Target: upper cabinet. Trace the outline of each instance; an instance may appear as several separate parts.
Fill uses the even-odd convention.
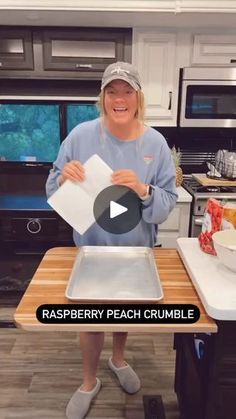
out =
[[[52,90],[52,84],[65,80],[81,80],[87,97],[91,86],[95,96],[100,89],[100,81],[105,68],[112,62],[121,61],[133,62],[139,71],[145,96],[146,110],[146,123],[152,126],[177,126],[177,115],[180,69],[189,66],[214,66],[221,65],[236,66],[236,29],[232,28],[228,31],[212,28],[205,28],[203,32],[189,27],[178,28],[173,26],[161,27],[155,24],[155,26],[127,28],[105,27],[46,27],[20,27],[0,26],[0,79],[24,79],[28,82],[37,79],[48,80]],[[82,82],[88,79],[91,83]],[[75,89],[73,83],[71,90]]]
[[[113,62],[118,61],[122,61],[126,56],[126,49],[131,43],[131,32],[125,29],[119,30],[107,30],[82,28],[74,30],[69,29],[57,31],[53,30],[49,30],[43,31],[43,61],[45,70],[55,70],[70,71],[80,73],[102,73],[107,66]]]
[[[106,66],[111,63],[117,61],[131,61],[131,52],[132,30],[125,28],[120,29],[102,28],[31,28],[27,30],[13,29],[6,29],[0,28],[0,77],[15,78],[49,78],[62,79],[66,78],[85,79],[100,79]]]
[[[187,29],[184,31],[163,31],[152,28],[133,28],[132,60],[138,69],[142,80],[143,90],[145,95],[146,111],[146,122],[152,126],[177,126],[177,114],[179,90],[179,85],[180,69],[184,67],[195,66],[209,66],[226,65],[231,66],[236,65],[236,33],[227,34],[213,33],[197,34]]]
[[[189,37],[183,34],[171,33],[160,33],[155,30],[135,28],[133,32],[133,62],[138,69],[141,77],[145,97],[146,111],[146,120],[149,125],[156,126],[175,126],[177,118],[177,105],[179,78],[179,71],[180,67],[189,65]],[[177,47],[182,43],[182,48]]]
[[[236,35],[231,34],[227,35],[211,34],[197,34],[193,36],[193,47],[192,52],[191,65],[202,65],[206,64],[219,65],[227,65],[231,64],[236,63]]]
[[[134,31],[133,42],[133,62],[138,69],[141,77],[146,104],[146,119],[151,126],[156,123],[158,119],[171,121],[173,119],[174,105],[173,100],[174,102],[175,97],[173,97],[175,85],[175,65],[176,43],[176,35],[167,33],[163,34],[157,33],[153,31],[147,32],[138,29]]]
[[[30,30],[18,29],[20,30],[4,29],[0,29],[0,70],[10,70],[14,69],[25,70],[32,70],[34,67],[33,55],[32,40],[32,35]]]

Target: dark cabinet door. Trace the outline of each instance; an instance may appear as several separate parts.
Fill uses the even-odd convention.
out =
[[[31,30],[17,29],[16,30],[10,29],[4,29],[0,28],[0,70],[33,70],[34,66],[33,57],[33,48]]]
[[[43,50],[44,70],[55,70],[76,72],[82,75],[84,74],[101,75],[108,64],[117,61],[122,61],[131,59],[127,55],[128,46],[131,45],[131,29],[114,30],[106,29],[82,28],[84,29],[52,30],[45,30],[43,33]]]
[[[199,358],[196,349],[196,339],[195,335],[189,334],[179,334],[175,335],[176,362],[175,379],[175,390],[178,398],[181,415],[181,419],[235,419],[236,372],[236,330],[235,321],[217,321],[218,332],[212,335],[198,334],[197,339],[202,341],[203,347]]]
[[[179,403],[179,407],[181,414],[181,419],[205,419],[205,406],[208,388],[207,389],[208,366],[206,360],[198,360],[194,346],[194,339],[192,334],[182,334],[178,335],[175,335],[176,361],[175,382],[175,389]]]

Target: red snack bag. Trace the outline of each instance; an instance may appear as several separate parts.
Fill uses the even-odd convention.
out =
[[[200,245],[201,249],[205,252],[214,255],[216,255],[212,239],[212,235],[217,231],[221,230],[224,208],[221,202],[211,197],[207,202],[202,228],[202,232],[200,234],[198,238]]]

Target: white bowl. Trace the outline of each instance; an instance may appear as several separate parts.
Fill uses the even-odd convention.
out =
[[[215,250],[218,257],[221,262],[222,263],[227,267],[233,271],[236,272],[236,230],[234,229],[229,229],[225,230],[219,231],[212,235]]]

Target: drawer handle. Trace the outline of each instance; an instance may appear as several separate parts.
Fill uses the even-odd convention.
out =
[[[74,66],[77,68],[87,68],[91,69],[93,67],[92,64],[78,64],[78,63]]]

